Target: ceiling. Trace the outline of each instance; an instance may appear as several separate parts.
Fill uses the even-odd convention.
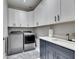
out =
[[[8,0],[8,4],[9,8],[13,8],[23,10],[28,11],[32,11],[38,6],[41,1],[42,0]]]

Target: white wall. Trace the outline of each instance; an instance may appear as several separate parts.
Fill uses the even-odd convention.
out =
[[[6,48],[5,47],[5,39],[6,41],[8,36],[8,32],[7,21],[7,8],[8,8],[7,4],[7,0],[3,0],[3,40],[4,38],[3,43],[3,59],[6,59],[5,52]]]
[[[75,22],[71,22],[67,23],[57,24],[56,25],[44,26],[35,28],[35,32],[36,32],[38,36],[48,36],[48,34],[49,32],[48,33],[50,26],[54,31],[54,36],[57,37],[63,38],[66,39],[66,34],[68,33],[73,34],[71,33],[75,33]]]
[[[7,31],[8,33],[7,24],[7,8],[8,10],[7,4],[7,0],[4,0],[4,7],[3,12],[4,10],[3,17],[3,36],[4,38],[8,36]]]

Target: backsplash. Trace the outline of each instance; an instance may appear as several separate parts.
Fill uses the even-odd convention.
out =
[[[42,26],[35,28],[29,28],[21,27],[23,28],[19,27],[18,28],[16,27],[7,28],[9,29],[9,32],[14,31],[33,31],[31,32],[36,33],[37,36],[48,36],[49,34],[49,30],[51,26],[51,30],[52,28],[53,30],[54,37],[59,37],[60,38],[67,39],[67,38],[66,34],[69,33],[71,35],[74,33],[75,33],[75,22],[70,22],[68,23],[56,24],[54,25]],[[75,36],[71,36],[72,37],[70,38],[75,38]]]
[[[35,32],[37,35],[38,36],[48,36],[49,31],[48,33],[50,26],[41,26],[43,27],[39,27],[35,28]]]
[[[36,32],[38,36],[48,36],[50,27],[53,29],[54,35],[56,37],[62,38],[65,39],[67,38],[66,35],[68,32],[71,36],[72,33],[75,33],[75,22],[70,22],[68,23],[56,24],[55,25],[45,26],[35,28],[35,32]],[[72,38],[74,38],[73,36]]]
[[[54,36],[59,37],[64,39],[68,39],[67,38],[66,34],[70,33],[69,34],[72,40],[72,38],[75,38],[75,36],[73,37],[71,37],[74,32],[75,34],[75,22],[69,22],[71,23],[66,23],[54,25]]]

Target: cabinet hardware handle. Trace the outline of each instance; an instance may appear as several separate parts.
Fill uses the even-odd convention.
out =
[[[29,26],[29,24],[26,25]]]
[[[58,19],[59,22],[60,20],[60,19],[59,15],[57,15]]]
[[[36,24],[37,25],[39,25],[38,21]]]
[[[55,23],[56,21],[56,15],[55,17]]]
[[[16,26],[16,24],[13,24],[13,26]]]
[[[21,27],[21,24],[20,25]]]

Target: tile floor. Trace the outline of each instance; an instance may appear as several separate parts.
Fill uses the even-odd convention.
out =
[[[39,43],[38,41],[36,49],[34,50],[24,52],[16,54],[10,56],[6,56],[4,52],[4,54],[3,59],[40,59],[40,52],[39,47],[40,49],[39,44]]]
[[[9,56],[4,56],[4,59],[40,59],[39,56],[40,58],[39,54],[40,56],[40,52],[36,49],[34,50],[28,51],[16,54]]]

